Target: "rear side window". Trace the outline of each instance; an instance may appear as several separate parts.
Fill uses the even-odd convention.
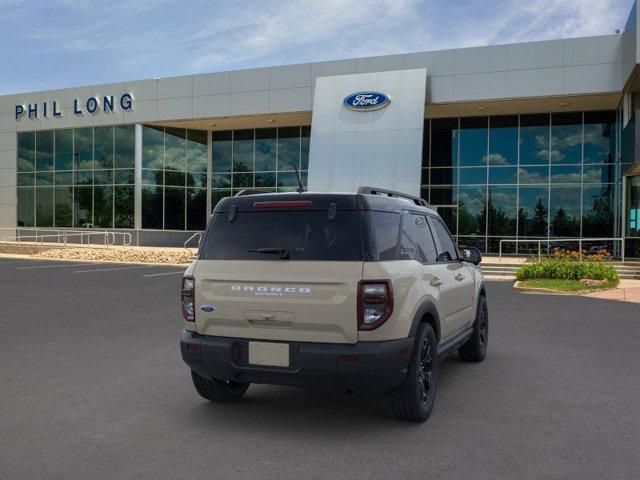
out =
[[[433,217],[429,217],[429,223],[433,231],[434,236],[438,245],[438,254],[442,256],[441,261],[452,261],[458,258],[456,246],[448,230],[440,219]]]
[[[367,217],[367,221],[369,233],[369,254],[372,261],[383,261],[396,260],[398,245],[398,240],[400,225],[400,214],[396,213],[372,211],[362,212]]]
[[[417,259],[422,263],[433,263],[436,261],[437,255],[436,247],[434,241],[427,219],[424,215],[416,215],[411,215],[417,252]]]
[[[205,260],[282,260],[282,255],[264,250],[286,250],[289,260],[363,261],[362,235],[357,211],[338,211],[334,219],[329,221],[328,211],[284,211],[239,211],[232,222],[229,221],[229,214],[225,212],[215,213],[209,227],[201,250],[200,259]]]

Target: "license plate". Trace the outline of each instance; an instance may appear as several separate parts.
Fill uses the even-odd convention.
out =
[[[285,343],[257,342],[249,342],[249,364],[256,365],[287,367],[289,366],[289,345]]]

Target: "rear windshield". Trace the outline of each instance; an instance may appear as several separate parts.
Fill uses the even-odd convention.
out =
[[[358,212],[354,211],[338,211],[334,219],[329,221],[328,211],[239,211],[233,221],[229,222],[229,214],[225,212],[215,213],[208,229],[200,253],[200,260],[287,260],[363,261],[363,244]]]

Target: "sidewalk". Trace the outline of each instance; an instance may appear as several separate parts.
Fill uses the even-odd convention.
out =
[[[612,300],[625,301],[635,303],[640,303],[640,280],[621,280],[619,286],[615,289],[584,294],[585,297],[589,297]]]

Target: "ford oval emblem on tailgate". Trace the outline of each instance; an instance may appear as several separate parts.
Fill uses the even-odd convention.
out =
[[[205,304],[207,305],[203,305],[200,307],[202,311],[207,312],[212,312],[216,309],[215,308],[213,305],[211,305]]]

